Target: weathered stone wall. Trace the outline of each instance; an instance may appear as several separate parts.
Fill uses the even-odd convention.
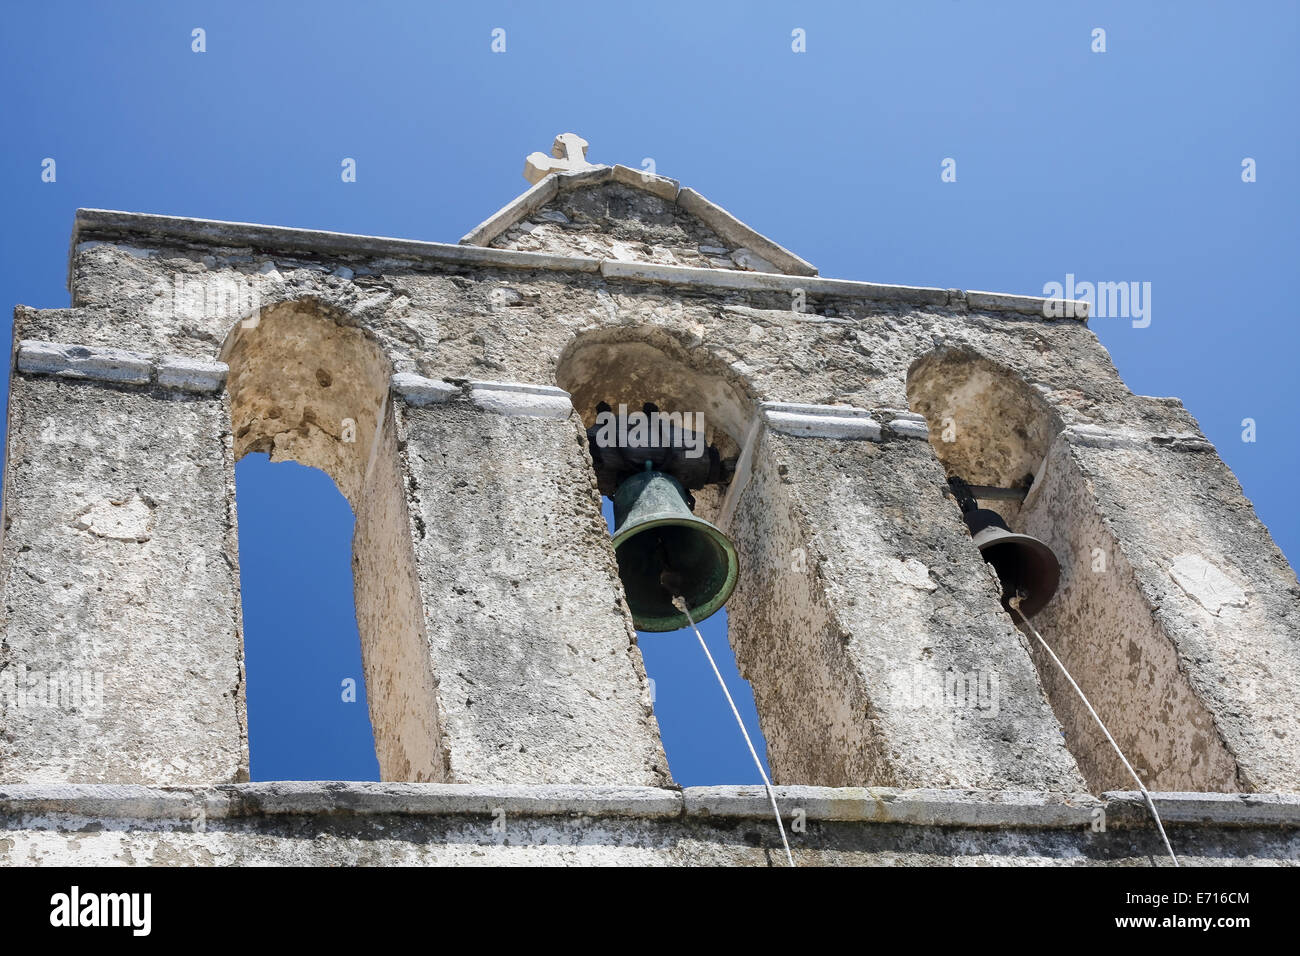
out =
[[[823,568],[809,517],[800,506],[800,485],[771,447],[777,436],[764,435],[753,452],[752,477],[733,520],[727,526],[743,557],[741,578],[728,606],[729,635],[741,675],[752,685],[773,779],[782,783],[797,781],[818,786],[872,785],[893,786],[896,780],[888,739],[877,727],[865,675],[850,656],[851,635],[842,629],[823,578]]]
[[[1033,622],[1080,685],[1145,782],[1156,789],[1238,790],[1236,763],[1220,739],[1212,716],[1193,691],[1172,642],[1159,626],[1118,541],[1099,508],[1093,490],[1070,453],[1079,425],[1062,432],[1061,416],[1012,369],[966,349],[940,349],[919,359],[908,372],[910,404],[926,416],[932,445],[945,470],[972,483],[1004,488],[1033,486],[1024,503],[1013,500],[980,501],[980,506],[1000,512],[1012,528],[1038,536],[1052,548],[1062,565],[1062,584],[1055,598]],[[1024,628],[1043,685],[1063,724],[1066,742],[1095,792],[1133,781],[1078,695],[1028,628]]]
[[[744,448],[751,477],[739,476],[730,492],[734,523],[719,504],[701,501],[696,514],[722,522],[736,541],[742,568],[741,583],[729,606],[730,635],[743,676],[752,682],[775,780],[832,786],[872,785],[1082,788],[1082,780],[1061,743],[1059,726],[1041,693],[1020,636],[1012,629],[982,562],[969,561],[975,548],[957,522],[956,508],[942,508],[943,471],[926,444],[905,438],[882,446],[883,426],[868,418],[863,435],[815,438],[756,432],[758,448]],[[598,400],[703,411],[710,438],[726,453],[739,453],[752,431],[755,404],[746,398],[744,381],[700,349],[689,353],[661,334],[638,340],[601,330],[581,333],[566,350],[558,374],[578,410],[592,410]],[[938,686],[955,674],[976,675],[997,698],[946,703],[925,699],[927,682]],[[952,553],[953,557],[936,573],[946,586],[938,599],[925,593],[940,588],[916,554]],[[783,406],[808,420],[817,407]],[[897,428],[925,429],[913,416]],[[777,412],[778,430],[791,415]]]
[[[1080,430],[1067,432],[1074,468],[1090,490],[1094,506],[1120,553],[1117,566],[1130,565],[1149,614],[1169,643],[1186,684],[1212,720],[1212,730],[1200,719],[1192,720],[1192,749],[1161,760],[1148,751],[1152,771],[1171,773],[1181,764],[1191,769],[1192,781],[1213,790],[1300,790],[1300,722],[1296,714],[1300,669],[1300,594],[1294,573],[1256,516],[1234,476],[1202,438],[1153,442],[1146,436],[1096,434]],[[1137,645],[1125,649],[1133,658],[1134,702],[1160,690],[1144,686],[1151,665]],[[1166,707],[1150,712],[1171,735],[1175,726]],[[1232,767],[1216,755],[1222,746],[1236,763],[1236,780],[1228,776]],[[1087,635],[1092,624],[1084,620],[1075,635]],[[1047,521],[1041,516],[1027,527],[1043,529]],[[1115,776],[1101,781],[1114,786]]]
[[[236,326],[220,356],[228,364],[235,460],[251,452],[267,453],[272,461],[294,460],[328,473],[355,511],[360,502],[392,373],[388,360],[361,329],[344,324],[305,301],[267,308]]]
[[[620,587],[583,434],[563,393],[536,395],[487,388],[474,390],[476,400],[401,407],[401,437],[409,463],[416,560],[427,613],[430,652],[438,673],[438,696],[449,781],[472,783],[589,783],[660,784],[669,780],[645,673]],[[505,402],[525,405],[491,411]]]
[[[762,787],[638,788],[582,787],[477,787],[431,784],[281,783],[164,790],[135,787],[0,786],[0,865],[425,865],[782,866],[788,864]],[[1031,865],[1036,866],[1170,866],[1171,862],[1138,793],[1081,794],[782,787],[775,790],[797,866]],[[1300,865],[1300,811],[1294,795],[1221,796],[1197,794],[1155,794],[1180,865]]]
[[[414,548],[418,529],[411,507],[411,467],[397,437],[398,410],[389,402],[384,409],[381,427],[375,436],[355,523],[353,550],[355,602],[369,708],[381,778],[387,780],[443,782],[447,779],[447,755],[440,727],[441,721],[435,663],[430,654],[425,604],[421,592]]]
[[[768,536],[782,496],[796,505],[807,534],[807,564],[757,571],[732,615],[738,658],[755,684],[776,771],[782,782],[976,788],[1082,790],[1083,780],[1061,739],[1059,724],[1043,695],[1023,639],[999,604],[1000,589],[962,526],[957,506],[943,497],[943,471],[926,443],[905,438],[885,442],[791,437],[769,433],[752,491],[743,498],[736,531],[743,544]],[[942,698],[932,692],[958,677],[977,686]],[[776,769],[778,756],[812,779]],[[805,637],[800,646],[789,646],[791,631]],[[788,606],[770,594],[797,595]],[[821,710],[838,707],[833,721]],[[833,767],[845,775],[822,778]]]
[[[229,410],[223,394],[197,396],[155,385],[133,386],[17,374],[11,379],[3,547],[4,613],[0,625],[0,780],[179,784],[246,780],[248,771]],[[150,368],[119,362],[120,374],[150,378]]]
[[[268,304],[309,298],[346,315],[384,349],[396,369],[438,378],[491,379],[552,385],[557,364],[576,334],[601,329],[628,342],[652,335],[674,340],[685,352],[702,349],[761,400],[849,404],[864,408],[907,408],[906,378],[909,365],[939,345],[985,355],[1019,370],[1068,424],[1126,425],[1156,432],[1196,427],[1177,407],[1133,401],[1092,332],[1077,319],[1050,320],[1010,309],[973,308],[971,294],[889,287],[811,278],[757,275],[518,255],[519,268],[475,263],[493,251],[445,246],[445,259],[419,261],[400,247],[372,255],[353,237],[353,250],[316,255],[219,245],[235,239],[214,234],[211,245],[192,248],[156,237],[149,247],[119,247],[88,238],[73,251],[73,310],[20,310],[20,337],[214,357],[238,313],[237,302]],[[791,289],[805,288],[806,311],[793,312]]]
[[[777,271],[773,265],[752,252],[722,238],[670,200],[614,181],[587,189],[566,191],[529,217],[506,230],[490,243],[495,248],[563,255],[578,255],[706,268],[749,269],[756,271]]]
[[[220,354],[230,367],[228,386],[236,460],[251,452],[265,452],[272,461],[293,460],[326,472],[347,498],[355,516],[353,559],[356,614],[377,756],[383,779],[442,781],[447,773],[440,735],[433,666],[429,658],[424,609],[416,582],[413,533],[405,491],[408,481],[407,460],[399,454],[389,399],[392,366],[382,350],[344,316],[307,299],[250,311],[230,331]]]
[[[1124,548],[1096,507],[1095,493],[1080,468],[1068,435],[1061,435],[1054,444],[1017,525],[1047,542],[1062,563],[1062,581],[1056,597],[1032,621],[1076,680],[1145,784],[1152,789],[1226,792],[1242,789],[1232,751],[1225,746],[1212,714],[1193,689],[1176,649],[1143,595]],[[1134,785],[1132,779],[1057,666],[1034,639],[1030,644],[1044,686],[1063,724],[1067,740],[1094,792]],[[1178,454],[1157,449],[1153,454]]]
[[[577,256],[620,261],[809,276],[817,274],[816,268],[738,220],[691,189],[683,189],[678,182],[650,172],[617,165],[549,175],[462,238],[461,243],[568,257]]]
[[[731,496],[739,537],[806,538],[808,581],[775,584],[766,625],[739,621],[755,603],[746,583],[737,598],[736,651],[752,678],[779,766],[825,781],[872,780],[1010,788],[1081,789],[1081,781],[1029,665],[1026,643],[997,605],[997,587],[942,492],[943,471],[920,423],[905,413],[909,370],[924,356],[953,352],[1014,368],[1054,429],[1130,437],[1163,450],[1148,460],[1099,448],[1077,456],[1095,496],[1090,511],[1107,522],[1199,703],[1208,711],[1245,788],[1295,785],[1296,579],[1186,411],[1174,401],[1131,396],[1084,322],[1043,319],[1041,300],[584,257],[547,255],[94,212],[82,217],[71,261],[72,309],[17,312],[15,338],[214,359],[237,319],[278,303],[310,302],[364,332],[394,370],[461,394],[409,412],[413,437],[397,438],[421,493],[409,505],[425,524],[416,559],[444,721],[439,727],[453,780],[541,779],[543,763],[574,779],[599,761],[561,741],[547,722],[566,705],[505,695],[488,716],[445,710],[473,697],[457,673],[491,675],[479,655],[522,677],[522,633],[538,652],[537,681],[563,674],[562,631],[574,624],[618,666],[585,661],[582,673],[611,692],[608,701],[575,692],[575,742],[609,748],[608,779],[645,780],[658,773],[652,716],[642,707],[640,666],[592,490],[578,480],[585,460],[578,421],[493,414],[464,382],[490,380],[572,388],[579,415],[601,389],[574,358],[583,343],[669,354],[702,382],[726,382],[726,388],[661,386],[666,395],[714,397],[717,433],[739,452],[763,402],[856,406],[875,426],[765,437],[750,487]],[[911,672],[918,663],[941,670],[998,669],[1000,714],[992,719],[888,707],[888,681]],[[745,650],[780,638],[780,628],[802,618],[807,634],[833,636],[844,648],[805,643],[784,661]],[[1179,557],[1204,554],[1244,596],[1220,584],[1200,600]],[[507,725],[545,742],[542,757],[500,746]],[[470,487],[505,511],[464,513]],[[815,705],[783,698],[804,691],[829,697]],[[456,769],[457,734],[473,759]],[[1238,625],[1255,634],[1238,654]],[[1072,515],[1049,512],[1034,520],[1075,521]],[[1151,486],[1133,481],[1134,470],[1157,476]],[[744,547],[761,558],[765,545],[752,540]]]

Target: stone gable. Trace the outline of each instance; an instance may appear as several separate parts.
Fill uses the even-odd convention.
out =
[[[776,266],[753,251],[721,237],[698,218],[684,211],[676,202],[619,182],[612,181],[563,192],[536,212],[505,231],[490,243],[493,248],[698,267],[769,272],[779,272]]]

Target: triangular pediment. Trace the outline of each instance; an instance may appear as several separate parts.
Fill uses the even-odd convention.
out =
[[[683,188],[674,180],[618,165],[593,167],[576,172],[551,173],[459,241],[463,244],[564,256],[574,256],[697,267],[808,276],[817,275],[817,268],[760,234],[690,188]]]

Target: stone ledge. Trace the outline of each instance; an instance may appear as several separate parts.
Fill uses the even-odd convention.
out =
[[[793,292],[797,288],[803,288],[804,282],[800,278],[781,274],[705,268],[607,259],[601,261],[601,274],[607,278],[653,282],[663,284],[694,286],[706,285],[713,288],[759,291]]]
[[[954,305],[947,289],[883,284],[850,280],[822,278],[804,280],[801,287],[807,292],[819,295],[846,296],[879,301],[898,302],[947,308]]]
[[[123,820],[185,820],[201,809],[208,819],[347,813],[359,815],[488,816],[499,810],[521,816],[617,816],[650,819],[681,816],[683,796],[677,791],[639,787],[541,785],[537,786],[472,786],[451,784],[287,781],[180,788],[93,784],[0,785],[0,814],[65,815]]]
[[[346,783],[279,782],[231,785],[214,789],[231,816],[332,813],[489,816],[498,811],[521,816],[569,816],[657,818],[676,817],[682,812],[682,796],[676,791],[645,787],[539,785],[533,786],[394,783]]]
[[[1087,301],[1058,299],[979,291],[966,291],[965,296],[968,307],[973,310],[1004,311],[1017,312],[1042,318],[1066,318],[1080,320],[1086,322],[1089,316],[1089,307]],[[1053,311],[1060,312],[1060,316],[1052,315]]]
[[[419,407],[448,402],[461,393],[461,388],[446,381],[426,378],[413,373],[403,372],[394,374],[390,381],[390,390],[409,404]]]
[[[1213,444],[1199,434],[1193,433],[1166,434],[1110,429],[1088,424],[1067,425],[1060,434],[1072,445],[1102,449],[1124,448],[1129,449],[1152,449],[1167,448],[1175,451],[1190,452],[1214,452]]]
[[[121,349],[29,340],[21,340],[14,352],[14,367],[20,374],[51,376],[69,379],[96,381],[130,385],[155,385],[201,394],[209,394],[222,390],[228,373],[228,366],[224,363],[207,361],[179,356],[158,356]]]
[[[760,407],[769,428],[779,433],[800,437],[882,440],[882,426],[872,418],[868,411],[848,406],[817,405],[771,402],[764,402]]]
[[[499,266],[505,268],[595,273],[599,270],[600,260],[576,256],[558,256],[463,245],[246,223],[218,221],[108,210],[78,209],[72,239],[72,250],[78,249],[84,235],[139,235],[163,239],[176,239],[201,245],[249,247],[268,252],[304,252],[378,258],[408,258],[414,261],[429,260],[457,265]]]
[[[658,174],[654,174],[616,163],[611,169],[611,178],[615,181],[642,189],[668,201],[677,203],[681,188],[679,181]]]
[[[684,211],[698,218],[722,238],[738,246],[750,249],[788,275],[797,276],[815,276],[818,270],[809,263],[755,230],[691,188],[681,188],[676,198],[678,206]]]
[[[929,440],[928,424],[923,421],[919,422],[912,419],[895,418],[888,421],[885,426],[897,437]]]
[[[643,281],[674,285],[754,291],[818,294],[890,302],[900,302],[946,308],[950,305],[948,290],[920,287],[883,285],[874,283],[749,271],[734,271],[606,259],[601,261],[600,273],[608,278]],[[794,312],[795,317],[805,321],[832,321],[842,324],[857,324],[850,320],[829,320],[823,317]]]
[[[189,820],[200,809],[208,819],[340,814],[362,815],[485,816],[502,809],[506,814],[527,817],[581,816],[647,819],[693,819],[770,820],[772,810],[763,786],[692,787],[680,791],[660,788],[571,785],[512,786],[417,783],[287,781],[184,787],[102,784],[0,784],[0,815],[93,818],[122,821]],[[1053,792],[779,786],[773,789],[784,818],[801,809],[810,821],[991,829],[1056,829],[1092,826],[1097,809],[1104,810],[1107,827],[1153,828],[1143,797],[1137,792],[1108,792],[1101,797]],[[1229,794],[1176,792],[1151,794],[1165,824],[1174,827],[1240,827],[1294,829],[1300,826],[1300,793]]]
[[[1089,794],[1072,795],[1035,792],[996,792],[920,789],[902,791],[884,788],[830,788],[795,786],[772,788],[783,817],[800,808],[809,820],[875,823],[898,823],[929,826],[1003,827],[1089,827],[1095,810],[1104,804]],[[758,818],[771,814],[771,805],[764,787],[697,787],[684,790],[686,816]]]
[[[875,408],[874,413],[881,421],[901,420],[925,424],[926,420],[925,415],[905,409],[885,408]]]
[[[85,346],[27,340],[20,343],[16,352],[16,368],[21,373],[103,381],[127,384],[148,384],[151,380],[153,369],[152,357],[146,354],[114,348]]]
[[[452,244],[243,223],[94,209],[78,209],[70,247],[74,253],[85,236],[129,237],[140,236],[211,246],[251,247],[270,253],[301,252],[376,258],[404,257],[411,260],[456,265],[472,265],[513,269],[604,274],[607,278],[664,283],[710,289],[793,292],[948,308],[1011,312],[1043,318],[1047,298],[896,285],[806,276],[662,265],[497,249],[473,244]],[[496,222],[500,212],[476,228],[476,232]],[[541,186],[551,179],[568,179],[555,173],[537,185]],[[1086,321],[1086,308],[1073,321]],[[594,172],[608,173],[608,167]]]
[[[391,391],[415,407],[451,402],[462,396],[484,410],[503,415],[563,419],[567,419],[573,410],[570,393],[554,386],[475,380],[462,385],[442,380],[426,378],[413,373],[402,372],[393,375],[390,384]]]
[[[779,433],[800,437],[859,439],[878,441],[894,438],[928,440],[928,427],[923,417],[914,413],[889,409],[866,410],[850,406],[765,402],[760,406],[768,427]]]
[[[162,356],[156,364],[156,381],[161,386],[199,393],[208,393],[218,391],[224,386],[228,372],[228,367],[225,363],[208,361],[178,356]]]
[[[1295,827],[1300,824],[1300,793],[1232,793],[1165,792],[1151,794],[1153,801],[1164,825],[1194,825],[1238,827],[1261,826]],[[1128,827],[1147,827],[1152,825],[1145,799],[1139,791],[1109,791],[1102,794],[1106,809],[1107,826]]]
[[[557,176],[548,175],[477,226],[458,241],[460,245],[486,246],[516,222],[523,220],[549,202],[558,194],[559,188]]]
[[[568,392],[558,387],[488,381],[471,381],[470,385],[472,401],[481,408],[498,414],[561,419],[567,419],[573,411],[571,397]]]

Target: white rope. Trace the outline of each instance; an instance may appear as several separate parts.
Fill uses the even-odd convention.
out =
[[[673,599],[673,604],[686,615],[713,670],[728,702],[760,775],[764,783],[774,814],[789,866],[796,867],[792,855],[772,786],[759,758],[734,701],[698,627],[691,616],[684,599],[678,596]]]
[[[1058,657],[1039,633],[1020,611],[1019,606],[1021,599],[1019,595],[1009,601],[1018,619],[1027,626],[1077,693],[1123,764],[1135,781],[1144,798],[1162,839],[1175,867],[1180,865],[1167,837],[1160,818],[1150,794],[1140,778],[1136,773],[1080,687],[1074,680]]]

